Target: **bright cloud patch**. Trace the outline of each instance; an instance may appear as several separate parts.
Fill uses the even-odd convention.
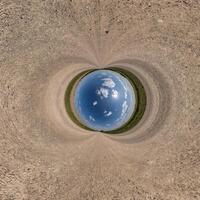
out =
[[[95,120],[90,114],[89,118],[91,121],[95,121]]]
[[[111,78],[103,78],[105,79],[101,79],[104,81],[102,85],[103,86],[110,88],[114,88],[116,84],[115,83]]]
[[[93,102],[93,106],[97,105],[97,103],[99,102],[95,101]]]
[[[127,99],[127,91],[123,94],[125,94],[125,99]]]
[[[109,94],[109,93],[108,89],[102,88],[99,89],[101,90],[97,90],[97,94],[99,95],[101,99],[106,98],[108,98]]]
[[[123,101],[125,102],[122,104],[122,110],[121,117],[123,117],[123,116],[126,112],[128,108],[127,101]]]
[[[118,91],[113,89],[112,90],[112,97],[117,98],[118,96]]]
[[[106,115],[105,113],[105,116],[109,116],[113,114],[112,113],[110,110]]]

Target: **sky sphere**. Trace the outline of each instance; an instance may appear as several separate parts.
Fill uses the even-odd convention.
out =
[[[136,105],[136,96],[133,88],[128,79],[116,72],[109,70],[97,70],[88,74],[81,79],[75,89],[75,95],[74,102],[75,112],[80,122],[89,128],[98,131],[111,131],[119,128],[123,126],[131,117],[134,112]]]

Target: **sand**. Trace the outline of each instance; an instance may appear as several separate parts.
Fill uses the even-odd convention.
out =
[[[191,200],[200,199],[200,100],[200,2],[196,0],[138,0],[132,1],[90,0],[60,0],[56,1],[48,0],[1,0],[0,5],[0,153],[0,200],[7,200],[147,200]],[[147,95],[147,106],[144,116],[138,125],[126,133],[117,135],[110,135],[83,130],[72,122],[65,111],[64,96],[67,85],[74,76],[84,70],[93,68],[99,69],[111,66],[118,66],[128,69],[138,76],[144,85]]]

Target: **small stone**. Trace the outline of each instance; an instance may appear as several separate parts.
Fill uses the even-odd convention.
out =
[[[157,22],[159,23],[163,23],[163,20],[162,19],[158,19]]]

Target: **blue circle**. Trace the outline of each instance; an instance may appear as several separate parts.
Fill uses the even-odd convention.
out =
[[[121,127],[127,123],[133,114],[136,106],[136,96],[133,88],[130,82],[124,77],[120,74],[116,72],[109,70],[97,70],[88,74],[81,79],[78,83],[75,89],[74,106],[75,113],[80,122],[89,128],[98,131],[111,131],[117,129]]]

